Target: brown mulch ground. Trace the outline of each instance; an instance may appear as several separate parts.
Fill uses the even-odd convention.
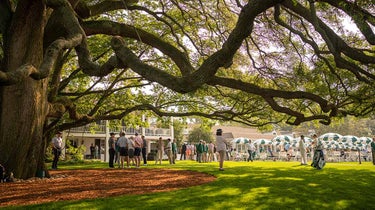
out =
[[[79,170],[62,170],[50,171],[52,178],[47,179],[27,180],[22,182],[4,183],[0,183],[0,207],[15,205],[26,205],[65,200],[76,200],[116,196],[127,194],[142,194],[146,193],[168,191],[199,185],[210,182],[216,179],[215,177],[207,174],[191,171],[156,169],[138,169],[132,168],[130,169],[101,169]]]

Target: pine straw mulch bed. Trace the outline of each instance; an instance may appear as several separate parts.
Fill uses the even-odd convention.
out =
[[[214,176],[203,173],[191,171],[180,170],[129,168],[131,169],[100,169],[78,170],[60,170],[50,171],[51,178],[25,180],[21,182],[0,183],[0,207],[8,206],[37,204],[49,202],[68,200],[78,200],[111,197],[128,194],[141,194],[155,192],[169,191],[203,184],[216,180]]]

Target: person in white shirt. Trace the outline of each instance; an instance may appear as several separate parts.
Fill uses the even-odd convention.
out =
[[[227,148],[225,139],[222,136],[222,129],[217,129],[216,134],[216,140],[217,150],[219,154],[220,159],[219,160],[219,170],[222,171],[225,169],[223,167],[224,161],[226,150]]]
[[[299,148],[301,156],[301,165],[307,165],[307,158],[306,147],[304,137],[302,134],[300,137],[299,146]]]
[[[127,166],[129,166],[129,162],[128,153],[127,143],[128,139],[125,136],[125,132],[121,132],[120,134],[120,138],[117,141],[117,145],[119,146],[120,158],[120,168],[124,168],[124,161],[128,162],[127,163]]]
[[[253,145],[250,139],[248,143],[246,143],[246,146],[249,156],[247,160],[248,163],[250,161],[253,162],[254,156],[253,156],[255,149],[254,143]]]
[[[58,131],[55,136],[52,140],[52,148],[54,156],[53,162],[52,165],[52,169],[57,169],[57,165],[59,158],[61,154],[62,148],[62,132]]]

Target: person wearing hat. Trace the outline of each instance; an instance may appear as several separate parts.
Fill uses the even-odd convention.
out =
[[[219,170],[222,171],[224,170],[223,165],[227,147],[226,144],[226,142],[223,136],[222,135],[222,129],[217,129],[216,134],[216,144],[217,150],[219,154]]]
[[[61,154],[62,148],[62,133],[61,131],[57,131],[55,136],[52,140],[52,149],[54,157],[53,160],[52,165],[52,169],[57,169],[57,165],[59,158]]]
[[[159,161],[160,166],[162,162],[162,159],[164,151],[164,144],[162,140],[162,136],[161,138],[160,136],[157,142],[157,146],[156,144],[157,151],[155,159],[155,163],[156,165]]]
[[[114,168],[114,164],[115,148],[115,133],[111,132],[110,135],[110,137],[108,141],[109,155],[109,166],[110,168]]]
[[[165,153],[167,154],[168,160],[170,164],[173,164],[172,155],[173,155],[172,152],[172,141],[169,137],[167,140],[168,141],[166,146],[165,149]]]

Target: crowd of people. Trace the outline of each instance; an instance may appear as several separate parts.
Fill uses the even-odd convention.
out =
[[[214,143],[212,142],[207,142],[203,140],[200,140],[197,144],[193,144],[183,143],[180,149],[180,160],[195,160],[200,163],[207,162],[211,162],[217,160],[216,154],[216,147]]]
[[[202,140],[195,144],[187,143],[183,143],[179,149],[176,143],[173,139],[168,138],[166,142],[160,137],[156,144],[157,151],[155,157],[155,164],[161,164],[164,154],[166,155],[170,164],[175,164],[178,158],[176,154],[180,154],[180,160],[194,160],[200,163],[210,162],[215,161],[219,161],[219,170],[224,170],[224,165],[223,167],[224,160],[234,160],[236,151],[230,145],[222,136],[222,130],[218,129],[216,132],[216,144]],[[310,147],[306,147],[305,137],[302,134],[298,143],[298,148],[300,152],[300,157],[301,165],[307,165],[308,163],[307,154],[311,155],[312,159],[311,166],[315,167],[319,169],[323,168],[326,160],[324,158],[322,142],[318,139],[316,134],[312,136],[313,141]],[[144,136],[142,136],[143,144],[141,140],[134,140],[137,138],[138,134],[134,137],[130,137],[128,141],[128,154],[124,153],[123,158],[124,157],[128,168],[131,161],[137,167],[139,167],[139,162],[143,159],[145,165],[147,165],[146,150]],[[246,143],[246,149],[248,154],[246,161],[254,161],[257,149],[251,142]],[[290,147],[287,143],[283,148],[287,153],[287,160],[290,160],[293,156]],[[375,140],[371,144],[372,154],[374,157],[375,151]],[[140,157],[139,152],[131,152],[134,150],[142,151],[142,157]],[[268,152],[270,152],[271,157],[277,157],[272,155],[272,149],[268,148]],[[123,167],[122,160],[120,157],[121,163],[118,167]],[[134,148],[135,142],[139,142],[136,147],[139,149]],[[373,156],[373,163],[375,164],[375,160]],[[112,166],[110,160],[110,167],[114,167]],[[115,144],[116,146],[116,140],[114,140]]]
[[[155,161],[155,164],[161,164],[165,154],[170,164],[176,164],[176,160],[178,159],[178,154],[180,154],[179,160],[195,160],[200,163],[216,161],[223,163],[227,149],[225,139],[221,137],[222,132],[220,128],[217,132],[216,145],[212,142],[207,142],[201,139],[197,144],[183,143],[178,149],[176,141],[170,138],[163,140],[161,136],[156,142],[156,153],[154,157]],[[142,160],[144,165],[147,165],[147,143],[145,136],[135,133],[135,136],[125,137],[125,132],[120,132],[118,139],[115,133],[110,133],[110,137],[108,141],[109,153],[109,167],[114,169],[117,162],[117,168],[129,168],[133,166],[136,168],[140,167]],[[222,163],[219,170],[223,170]]]
[[[140,136],[137,132],[134,136],[128,137],[130,138],[125,137],[125,132],[120,132],[120,137],[115,139],[115,133],[110,133],[110,137],[108,142],[109,152],[109,167],[114,169],[114,163],[117,163],[118,168],[130,168],[131,165],[133,165],[137,168],[139,168],[141,164],[141,160],[143,160],[143,164],[147,166],[147,160],[146,155],[147,145],[144,135]]]
[[[224,171],[224,161],[225,159],[229,160],[232,155],[229,153],[230,149],[228,146],[229,142],[222,136],[222,129],[217,129],[216,134],[216,145],[212,142],[208,142],[201,140],[196,144],[191,144],[183,143],[179,149],[175,141],[169,138],[165,144],[161,136],[157,141],[156,146],[157,151],[155,157],[155,164],[161,164],[163,159],[163,155],[166,154],[168,159],[169,164],[176,164],[177,156],[180,152],[180,160],[195,160],[200,163],[219,161],[219,171]],[[125,132],[120,132],[120,137],[116,138],[114,133],[110,133],[110,137],[108,141],[109,151],[109,168],[115,168],[114,164],[117,163],[118,168],[129,168],[132,166],[139,168],[143,160],[143,165],[147,165],[147,143],[145,136],[135,133],[135,136],[125,137]],[[325,164],[325,157],[323,151],[323,145],[315,133],[312,137],[313,141],[311,151],[306,146],[303,134],[300,136],[299,145],[299,149],[301,156],[301,165],[307,165],[307,151],[313,154],[311,166],[321,170]],[[57,165],[62,149],[62,132],[58,131],[51,142],[53,154],[54,156],[52,164],[52,169],[57,169]],[[255,156],[256,148],[250,141],[246,145],[246,149],[248,153],[247,161],[253,161]],[[374,138],[370,145],[372,154],[372,162],[375,166],[375,138]],[[6,181],[5,174],[5,167],[0,164],[0,182]],[[287,145],[285,145],[283,150],[288,151]]]
[[[230,145],[222,135],[222,130],[217,128],[216,135],[216,139],[215,143],[201,140],[196,144],[184,143],[178,148],[175,140],[168,138],[165,142],[161,137],[157,140],[156,145],[155,164],[161,164],[163,159],[164,153],[167,157],[169,164],[175,164],[178,158],[176,154],[180,154],[180,160],[194,160],[200,163],[210,162],[215,161],[219,161],[219,170],[224,170],[224,160],[234,160],[236,151]],[[109,152],[109,167],[114,168],[116,162],[118,168],[129,168],[133,166],[138,169],[143,161],[143,165],[147,165],[147,143],[145,136],[135,133],[135,136],[125,137],[125,132],[120,132],[117,139],[115,133],[110,133],[110,137],[108,142]],[[307,165],[307,154],[313,154],[312,162],[311,166],[321,169],[325,163],[322,142],[318,140],[317,135],[313,136],[312,148],[306,148],[305,139],[301,134],[298,146],[300,153],[301,165]],[[52,140],[52,148],[54,156],[52,165],[52,169],[57,169],[57,164],[62,148],[62,132],[57,132],[55,137]],[[250,142],[246,143],[246,149],[248,153],[246,160],[251,162],[254,160],[256,153],[259,148],[255,148],[254,144],[252,144],[250,139]],[[373,164],[375,165],[375,137],[371,143],[372,157]],[[291,159],[293,153],[289,153],[290,149],[287,143],[283,148],[287,153],[287,160]],[[272,153],[272,148],[267,148],[268,152],[270,152],[271,157],[274,157]],[[90,151],[93,150],[91,154],[95,154],[94,148],[90,148]]]

